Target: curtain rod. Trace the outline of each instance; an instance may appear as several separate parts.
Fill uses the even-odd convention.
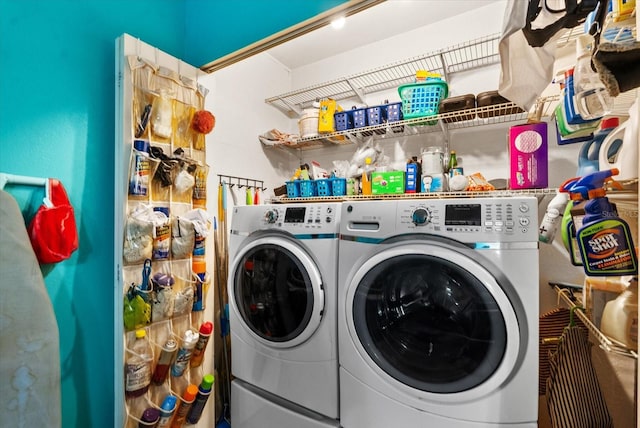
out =
[[[330,24],[333,19],[339,16],[346,17],[367,9],[386,0],[351,0],[344,4],[338,6],[316,16],[261,40],[211,62],[200,67],[201,70],[207,73],[211,73],[218,70],[291,40],[317,29]]]

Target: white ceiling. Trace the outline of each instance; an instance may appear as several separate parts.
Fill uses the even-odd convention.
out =
[[[331,26],[327,26],[270,49],[268,52],[289,69],[293,69],[316,62],[322,59],[409,31],[453,16],[465,12],[482,7],[500,0],[386,0],[386,1],[347,18],[345,26],[339,30],[335,30]]]

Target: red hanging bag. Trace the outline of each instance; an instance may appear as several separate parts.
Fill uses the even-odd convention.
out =
[[[56,263],[69,258],[78,247],[78,236],[73,207],[71,205],[63,185],[57,179],[48,179],[48,195],[51,205],[45,203],[39,207],[28,227],[28,231],[31,243],[38,260],[42,264]]]

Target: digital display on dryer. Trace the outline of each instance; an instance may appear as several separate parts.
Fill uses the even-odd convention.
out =
[[[481,226],[481,204],[454,204],[452,205],[446,205],[445,212],[445,225],[456,226]]]
[[[291,207],[286,209],[284,223],[304,223],[306,208],[304,207]]]

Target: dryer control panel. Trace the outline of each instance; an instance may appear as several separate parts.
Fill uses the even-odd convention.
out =
[[[495,240],[506,241],[537,241],[538,237],[537,228],[537,197],[505,197],[503,198],[467,198],[445,199],[422,199],[402,200],[398,201],[396,230],[403,230],[407,233],[430,233],[449,236],[462,241]]]

